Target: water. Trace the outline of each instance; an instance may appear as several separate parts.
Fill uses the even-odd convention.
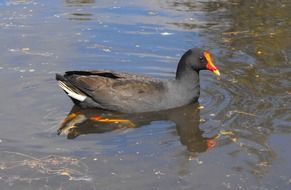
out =
[[[0,67],[1,104],[0,115],[1,134],[0,139],[0,189],[173,189],[290,189],[291,185],[290,169],[291,123],[291,69],[290,65],[291,53],[291,20],[290,11],[291,5],[289,1],[179,1],[114,1],[72,0],[60,1],[9,0],[0,2],[0,54],[1,58]],[[201,96],[198,103],[181,108],[157,113],[139,114],[133,115],[115,114],[98,110],[78,110],[55,83],[55,73],[70,70],[110,69],[120,71],[140,73],[161,78],[174,77],[177,62],[184,51],[192,47],[199,47],[209,49],[222,76],[217,78],[207,71],[201,74]],[[99,122],[100,117],[122,120],[112,124]],[[72,113],[78,113],[69,121],[62,123],[72,109]]]

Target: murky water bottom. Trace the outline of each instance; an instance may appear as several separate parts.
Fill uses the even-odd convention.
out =
[[[282,1],[259,1],[255,3],[238,1],[211,2],[205,1],[135,1],[131,2],[119,1],[38,1],[28,0],[22,1],[0,1],[0,53],[1,57],[0,70],[1,101],[0,118],[1,133],[0,138],[0,189],[9,189],[177,189],[291,189],[290,160],[291,104],[290,29],[290,3]],[[215,78],[211,73],[201,72],[201,94],[199,102],[182,108],[153,113],[125,115],[95,110],[78,110],[55,83],[55,74],[69,70],[107,69],[145,74],[161,78],[169,78],[174,77],[177,62],[185,50],[192,47],[199,47],[209,49],[222,74],[221,78]],[[117,120],[112,123],[101,122],[100,118],[108,118]]]

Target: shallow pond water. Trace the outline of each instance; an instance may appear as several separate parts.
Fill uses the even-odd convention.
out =
[[[135,1],[54,0],[50,1],[38,0],[2,0],[0,4],[0,79],[1,93],[0,124],[1,128],[0,143],[0,189],[100,189],[104,190],[119,189],[197,189],[201,190],[218,189],[275,189],[286,190],[291,188],[291,154],[290,150],[291,142],[291,32],[291,3],[287,1],[258,0],[254,1],[182,1],[166,0]],[[81,110],[73,104],[57,85],[54,74],[70,70],[106,69],[139,73],[165,79],[174,77],[178,59],[190,47],[200,47],[211,51],[215,63],[221,72],[221,77],[217,78],[209,72],[200,73],[201,93],[199,102],[181,108],[154,113],[136,114],[119,114],[96,110]],[[100,118],[115,119],[115,123],[100,122]]]

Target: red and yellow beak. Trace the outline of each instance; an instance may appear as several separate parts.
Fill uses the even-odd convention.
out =
[[[220,72],[219,71],[213,63],[212,60],[210,53],[208,51],[204,51],[203,53],[205,58],[207,61],[207,63],[206,68],[211,71],[215,74],[219,76],[220,76]]]

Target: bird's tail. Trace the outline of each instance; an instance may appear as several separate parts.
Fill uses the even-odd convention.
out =
[[[77,100],[77,101],[82,102],[88,97],[78,89],[71,84],[65,77],[59,74],[56,74],[56,80],[58,81],[58,85],[63,89],[74,102]]]

